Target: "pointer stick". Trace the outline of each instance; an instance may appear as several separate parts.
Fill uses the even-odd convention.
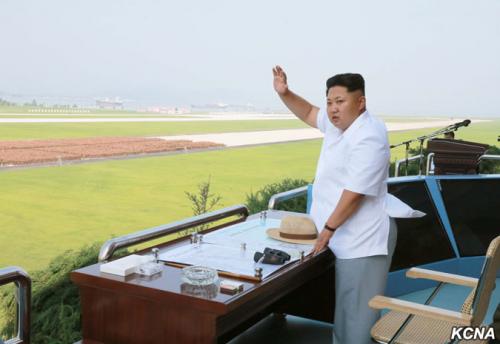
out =
[[[239,279],[247,280],[253,282],[261,282],[262,280],[263,279],[254,276],[238,274],[224,271],[221,271],[217,270],[219,276],[220,275],[221,276],[234,278]],[[189,266],[184,264],[169,262],[164,262],[166,265],[179,268],[183,268]]]

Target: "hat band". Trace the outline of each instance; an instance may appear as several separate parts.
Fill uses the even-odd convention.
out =
[[[311,240],[316,239],[317,235],[315,234],[288,234],[290,233],[279,232],[280,237],[288,239],[307,240]]]

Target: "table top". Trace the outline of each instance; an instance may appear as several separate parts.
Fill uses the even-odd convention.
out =
[[[183,282],[181,278],[182,268],[163,265],[162,271],[150,277],[134,274],[124,277],[100,272],[100,263],[79,269],[71,273],[71,278],[76,285],[128,293],[141,297],[147,297],[162,302],[167,302],[221,314],[227,313],[250,299],[275,292],[284,293],[298,283],[318,275],[328,267],[327,261],[331,261],[331,253],[328,249],[316,256],[306,256],[302,261],[298,261],[285,266],[281,269],[259,282],[252,282],[234,278],[222,277],[220,279],[235,280],[243,284],[243,291],[233,295],[226,294],[219,291],[215,285],[203,286],[194,286]],[[291,213],[282,211],[267,211],[268,218],[280,218]],[[260,215],[256,214],[246,219],[254,219]]]

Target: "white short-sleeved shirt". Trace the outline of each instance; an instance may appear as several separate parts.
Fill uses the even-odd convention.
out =
[[[371,115],[366,111],[362,114],[344,131],[337,128],[330,122],[325,109],[321,109],[318,114],[317,125],[321,132],[325,134],[313,186],[313,199],[311,211],[311,215],[318,229],[323,230],[325,224],[337,205],[344,189],[366,195],[357,211],[338,228],[330,241],[329,246],[333,252],[338,258],[347,259],[387,254],[387,244],[389,229],[389,218],[384,208],[385,199],[387,194],[387,183],[390,154],[386,127],[384,123]]]

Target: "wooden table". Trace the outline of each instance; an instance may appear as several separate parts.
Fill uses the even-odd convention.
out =
[[[236,295],[227,295],[212,289],[195,288],[181,281],[181,269],[164,265],[162,272],[150,278],[140,276],[135,274],[125,277],[101,273],[97,264],[71,272],[71,279],[80,289],[83,344],[100,343],[112,344],[145,343],[204,343],[225,342],[252,325],[270,313],[285,313],[333,323],[334,292],[333,255],[327,250],[314,257],[306,257],[303,262],[296,262],[287,266],[260,282],[256,283],[241,281],[244,285],[244,290]],[[286,212],[273,212],[270,217],[282,217]]]

